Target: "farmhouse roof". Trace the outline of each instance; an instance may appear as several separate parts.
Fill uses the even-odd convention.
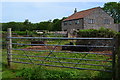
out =
[[[94,12],[92,11],[96,9],[101,7],[96,7],[94,8],[93,8],[85,10],[78,12],[77,12],[73,14],[67,18],[62,21],[66,21],[70,20],[83,18],[88,15],[92,12]]]

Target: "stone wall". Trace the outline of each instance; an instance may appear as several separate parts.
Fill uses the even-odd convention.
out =
[[[118,25],[119,24],[114,24],[114,19],[108,15],[105,11],[100,8],[98,8],[96,9],[90,13],[90,14],[83,18],[79,19],[74,20],[64,21],[62,23],[62,30],[64,31],[68,31],[68,34],[71,30],[75,29],[73,30],[84,29],[98,29],[102,27],[109,28],[113,30],[118,32],[119,30],[120,32],[120,27],[117,26],[120,26],[120,24]],[[94,23],[89,23],[89,19],[93,19],[94,21]],[[105,23],[105,19],[108,19],[110,23]],[[75,24],[75,21],[78,20],[79,20],[79,24]],[[68,25],[64,25],[64,22],[68,23],[66,24]]]
[[[110,28],[116,31],[118,30],[115,24],[114,23],[114,19],[111,17],[105,12],[103,12],[105,11],[100,8],[99,8],[97,9],[96,9],[89,15],[84,18],[84,29],[100,29],[98,28],[103,27]],[[90,19],[94,19],[94,23],[88,23],[89,18]],[[108,19],[110,23],[109,25],[109,23],[107,24],[104,23],[105,18],[106,19]]]
[[[116,24],[118,28],[118,32],[120,32],[120,24]]]
[[[70,32],[71,30],[78,29],[83,29],[83,19],[78,19],[74,20],[66,21],[62,22],[62,29],[63,31],[67,31]],[[79,24],[74,23],[76,22],[74,21],[79,20]],[[64,25],[64,22],[68,23],[66,24],[68,25]],[[71,21],[71,25],[70,23]]]

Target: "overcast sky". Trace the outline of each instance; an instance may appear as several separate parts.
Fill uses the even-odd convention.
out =
[[[26,19],[30,19],[28,20],[34,23],[35,23],[39,22],[44,21],[52,20],[56,18],[62,19],[60,18],[66,17],[72,14],[73,14],[74,9],[77,8],[77,11],[79,11],[91,8],[98,7],[98,6],[103,7],[104,3],[107,3],[105,2],[34,2],[36,1],[32,2],[18,2],[12,1],[14,2],[9,2],[3,1],[2,4],[2,15],[3,16],[1,16],[0,15],[0,20],[1,20],[1,17],[2,17],[2,20],[3,21],[0,21],[0,22],[11,22],[12,21],[18,22],[22,22]]]

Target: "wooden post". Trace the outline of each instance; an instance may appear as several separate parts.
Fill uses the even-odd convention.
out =
[[[115,76],[114,77],[115,80],[120,80],[120,34],[119,34],[116,36],[116,41],[115,41],[115,53],[116,53],[116,60],[115,60],[116,61],[116,67],[115,68],[116,68],[114,73],[116,73],[114,74]],[[116,75],[115,74],[116,74]]]
[[[8,37],[12,37],[11,30],[11,28],[8,28],[8,34],[7,38],[8,36],[7,41],[8,39],[7,46],[7,50],[8,48],[7,53],[7,57],[8,65],[10,68],[11,64],[10,62],[12,61],[12,54],[11,56],[12,52],[12,49],[11,51],[12,47],[12,39]]]
[[[112,75],[112,80],[116,80],[116,69],[115,64],[116,66],[116,62],[115,59],[116,61],[115,55],[116,57],[115,52],[115,48],[113,46],[112,58],[112,72],[113,70]]]
[[[117,44],[118,44],[117,53],[117,65],[116,76],[116,80],[120,80],[120,41],[119,43],[120,39],[120,35],[118,35]]]
[[[117,79],[120,80],[120,34],[118,34],[118,42],[117,40],[118,44],[118,48],[117,57],[118,60],[117,61]],[[120,31],[120,24],[118,24],[119,29]]]
[[[118,80],[120,80],[120,52],[119,53],[118,51],[118,55],[117,64],[117,77],[116,75],[117,79]],[[120,49],[119,47],[119,52],[120,50]]]

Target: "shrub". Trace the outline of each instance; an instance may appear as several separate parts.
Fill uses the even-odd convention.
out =
[[[52,80],[54,79],[57,80],[55,79],[60,80],[64,80],[62,79],[66,80],[67,79],[72,80],[74,78],[79,78],[78,73],[77,73],[74,71],[63,71],[51,70],[47,70],[40,67],[38,67],[34,68],[30,69],[32,68],[24,68],[19,72],[17,72],[16,76],[18,77],[22,77],[26,79],[33,80],[41,80],[39,79]]]
[[[13,34],[20,35],[37,35],[37,33],[33,31],[29,31],[28,30],[24,31],[12,31]]]
[[[24,68],[19,72],[15,75],[18,77],[22,77],[30,80],[34,80],[43,78],[44,80],[45,75],[44,77],[44,72],[40,67],[38,68],[32,68],[34,69],[30,68]]]
[[[120,32],[118,32],[116,36],[118,40],[116,44],[120,47]]]
[[[112,30],[107,28],[101,27],[99,30],[93,29],[80,30],[77,34],[79,37],[115,37],[116,35],[118,33]]]

